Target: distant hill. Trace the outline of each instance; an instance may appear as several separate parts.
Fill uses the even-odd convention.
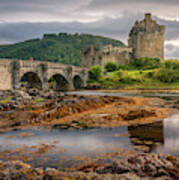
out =
[[[36,60],[43,61],[57,62],[66,64],[70,64],[74,65],[79,66],[81,65],[82,53],[82,49],[84,50],[90,46],[90,45],[94,45],[95,49],[100,49],[104,46],[110,44],[114,46],[118,46],[123,47],[125,46],[121,41],[108,38],[100,36],[96,36],[88,34],[75,34],[59,33],[58,35],[54,34],[45,34],[42,39],[34,39],[10,45],[0,45],[0,58],[6,58],[19,59],[26,60],[32,57]]]

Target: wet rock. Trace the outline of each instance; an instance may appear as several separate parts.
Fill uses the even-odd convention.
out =
[[[38,89],[28,89],[27,94],[28,92],[29,96],[38,96],[40,94]]]
[[[150,152],[150,147],[149,147],[145,145],[134,145],[134,147],[133,145],[134,149],[147,153],[148,152]]]
[[[32,99],[29,94],[23,91],[17,91],[17,92],[20,96],[21,98],[31,100]],[[15,100],[21,100],[17,97],[14,97]]]
[[[150,164],[145,164],[144,166],[144,170],[146,173],[147,174],[148,174],[154,177],[154,175],[155,177],[157,173],[157,169],[154,165]],[[165,175],[165,174],[164,173],[164,175]]]
[[[165,169],[161,168],[159,169],[158,170],[155,174],[152,170],[153,175],[152,173],[152,175],[156,177],[169,176],[169,174]]]
[[[120,161],[116,162],[118,161],[114,162],[108,166],[107,166],[103,168],[96,169],[96,172],[100,174],[104,174],[108,173],[113,174],[120,174],[127,173],[131,170],[124,164],[123,165]]]
[[[144,109],[140,109],[138,110],[133,110],[128,113],[128,114],[123,117],[124,119],[125,120],[129,120],[127,121],[132,120],[139,118],[144,118],[154,116],[157,114],[153,111],[149,111]]]
[[[153,179],[160,180],[164,179],[168,180],[173,179],[179,179],[178,171],[179,173],[178,168],[175,163],[179,160],[171,157],[170,156],[170,160],[175,159],[173,163],[166,158],[153,154],[139,154],[128,157],[127,159],[119,160],[115,159],[112,163],[100,165],[96,164],[87,165],[80,168],[72,171],[68,170],[63,172],[53,168],[47,168],[44,170],[40,168],[35,169],[30,165],[24,163],[20,161],[8,161],[6,162],[0,161],[0,179],[11,179],[26,180],[35,179],[42,180],[40,179],[47,180],[62,180],[66,179],[83,180],[87,180],[96,179],[100,180],[125,179],[123,180],[138,179],[142,180]]]
[[[60,173],[57,169],[51,168],[47,168],[45,171],[44,176],[44,180],[57,179],[60,177]]]
[[[0,162],[0,179],[7,180],[15,179],[20,180],[22,179],[23,180],[27,179],[28,180],[35,178],[41,180],[43,178],[43,174],[40,171],[36,170],[28,164],[26,164],[20,161],[8,161],[6,162]]]

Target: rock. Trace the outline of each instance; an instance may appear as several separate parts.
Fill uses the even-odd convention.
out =
[[[27,94],[28,92],[29,96],[35,96],[39,95],[39,90],[37,89],[28,89]]]
[[[143,145],[134,145],[134,147],[133,145],[134,149],[139,150],[146,153],[149,152],[150,152],[150,147]]]
[[[136,119],[140,118],[144,118],[154,116],[157,114],[153,111],[149,111],[144,109],[137,109],[139,110],[129,111],[129,113],[127,115],[123,116],[124,120],[129,120],[127,121]]]
[[[44,175],[44,179],[47,180],[58,178],[60,176],[60,172],[56,169],[52,168],[46,168]]]
[[[144,170],[148,175],[153,177],[157,174],[157,170],[155,166],[151,164],[147,163],[149,164],[145,164],[144,169]]]
[[[32,100],[30,99],[32,99],[29,95],[29,94],[23,91],[17,91],[17,92],[20,96],[21,97],[24,99]],[[17,97],[13,97],[16,98],[14,99],[19,101],[21,100]]]
[[[7,180],[15,179],[19,180],[32,179],[36,179],[34,178],[41,180],[43,179],[43,173],[38,170],[38,171],[32,167],[28,164],[26,164],[20,161],[8,161],[6,162],[1,162],[0,165],[0,179]]]
[[[156,177],[169,176],[169,173],[165,170],[161,168],[155,173],[157,174],[152,175]]]
[[[120,161],[116,162],[116,161],[114,162],[108,166],[104,167],[105,168],[100,168],[96,169],[95,173],[96,172],[100,174],[104,174],[108,173],[113,174],[120,174],[127,173],[131,170],[129,168],[125,166],[125,164],[123,165]]]

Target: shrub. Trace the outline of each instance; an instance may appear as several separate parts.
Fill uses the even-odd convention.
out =
[[[148,72],[146,77],[151,78],[155,77],[154,76],[154,72]]]
[[[137,67],[135,68],[137,69],[141,69],[145,70],[148,69],[152,69],[159,68],[161,64],[160,59],[158,58],[150,58],[144,57],[146,58],[141,58],[137,59],[133,62],[133,66]]]
[[[135,83],[139,83],[142,81],[140,79],[131,77],[129,76],[125,76],[127,77],[122,77],[119,81],[125,84],[131,84]]]
[[[171,83],[178,82],[179,80],[179,74],[178,70],[163,68],[161,68],[157,73],[156,71],[155,78],[161,81],[162,82],[167,83]]]
[[[179,61],[177,60],[167,60],[164,62],[165,68],[170,69],[179,69]]]
[[[154,58],[142,57],[144,58],[139,58],[135,60],[134,60],[127,64],[119,67],[120,69],[131,70],[145,70],[159,68],[161,66],[161,62],[159,58]]]
[[[113,62],[110,62],[106,64],[105,68],[107,72],[113,72],[117,70],[118,70],[118,65],[117,64]]]
[[[103,70],[104,69],[100,66],[99,65],[95,66],[91,67],[91,68],[89,72],[89,79],[92,80],[99,81],[102,76]]]

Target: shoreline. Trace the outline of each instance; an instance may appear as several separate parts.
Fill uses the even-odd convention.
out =
[[[41,127],[46,128],[50,130],[54,127],[67,131],[72,129],[77,130],[81,129],[106,128],[129,126],[134,125],[134,126],[152,123],[162,121],[166,118],[179,113],[177,105],[179,98],[174,98],[170,101],[159,98],[135,97],[127,97],[95,96],[57,94],[43,96],[39,94],[31,96],[24,92],[14,93],[6,95],[14,100],[7,103],[2,107],[6,110],[8,108],[11,113],[7,115],[7,111],[0,110],[0,123],[2,132],[6,132],[10,130],[21,130],[29,128],[35,129]],[[63,167],[56,168],[48,167],[43,169],[34,167],[27,161],[26,156],[22,157],[23,161],[19,161],[20,158],[16,155],[15,160],[9,158],[9,161],[0,161],[0,177],[15,178],[23,177],[28,180],[32,177],[37,177],[40,179],[47,178],[66,179],[64,178],[79,180],[94,178],[101,180],[108,178],[128,178],[133,177],[137,179],[144,178],[169,179],[178,178],[179,164],[179,159],[174,156],[168,155],[163,155],[149,152],[141,153],[137,149],[128,151],[123,154],[120,149],[114,152],[101,154],[97,157],[107,161],[109,157],[112,162],[99,164],[94,161],[89,161],[84,157],[85,163],[81,163],[80,166],[73,169],[63,170]],[[39,156],[48,151],[53,149],[54,145],[41,144],[30,150],[33,155]],[[143,145],[141,140],[134,137],[131,138],[134,148],[141,148],[141,152],[148,150],[147,146],[152,141],[145,140],[147,144]],[[1,154],[2,157],[8,154],[10,155],[12,152],[8,150]],[[31,133],[21,133],[22,137],[31,136]],[[17,152],[21,153],[21,149],[17,147]],[[122,136],[126,134],[117,134],[116,137]],[[13,107],[12,111],[8,107]],[[9,174],[4,174],[4,172],[9,172]],[[83,158],[82,156],[78,159]]]
[[[33,104],[29,103],[29,104],[17,106],[12,112],[8,113],[8,111],[1,111],[0,114],[1,119],[0,124],[1,128],[0,131],[2,131],[19,128],[32,127],[48,126],[49,127],[57,126],[62,129],[74,128],[74,129],[103,127],[128,126],[138,124],[145,124],[154,122],[161,121],[171,115],[179,113],[179,110],[173,107],[167,106],[168,102],[159,98],[133,97],[129,97],[95,96],[87,95],[89,96],[81,95],[62,95],[52,100],[44,99],[44,102],[37,102]],[[12,107],[11,103],[9,106]]]

